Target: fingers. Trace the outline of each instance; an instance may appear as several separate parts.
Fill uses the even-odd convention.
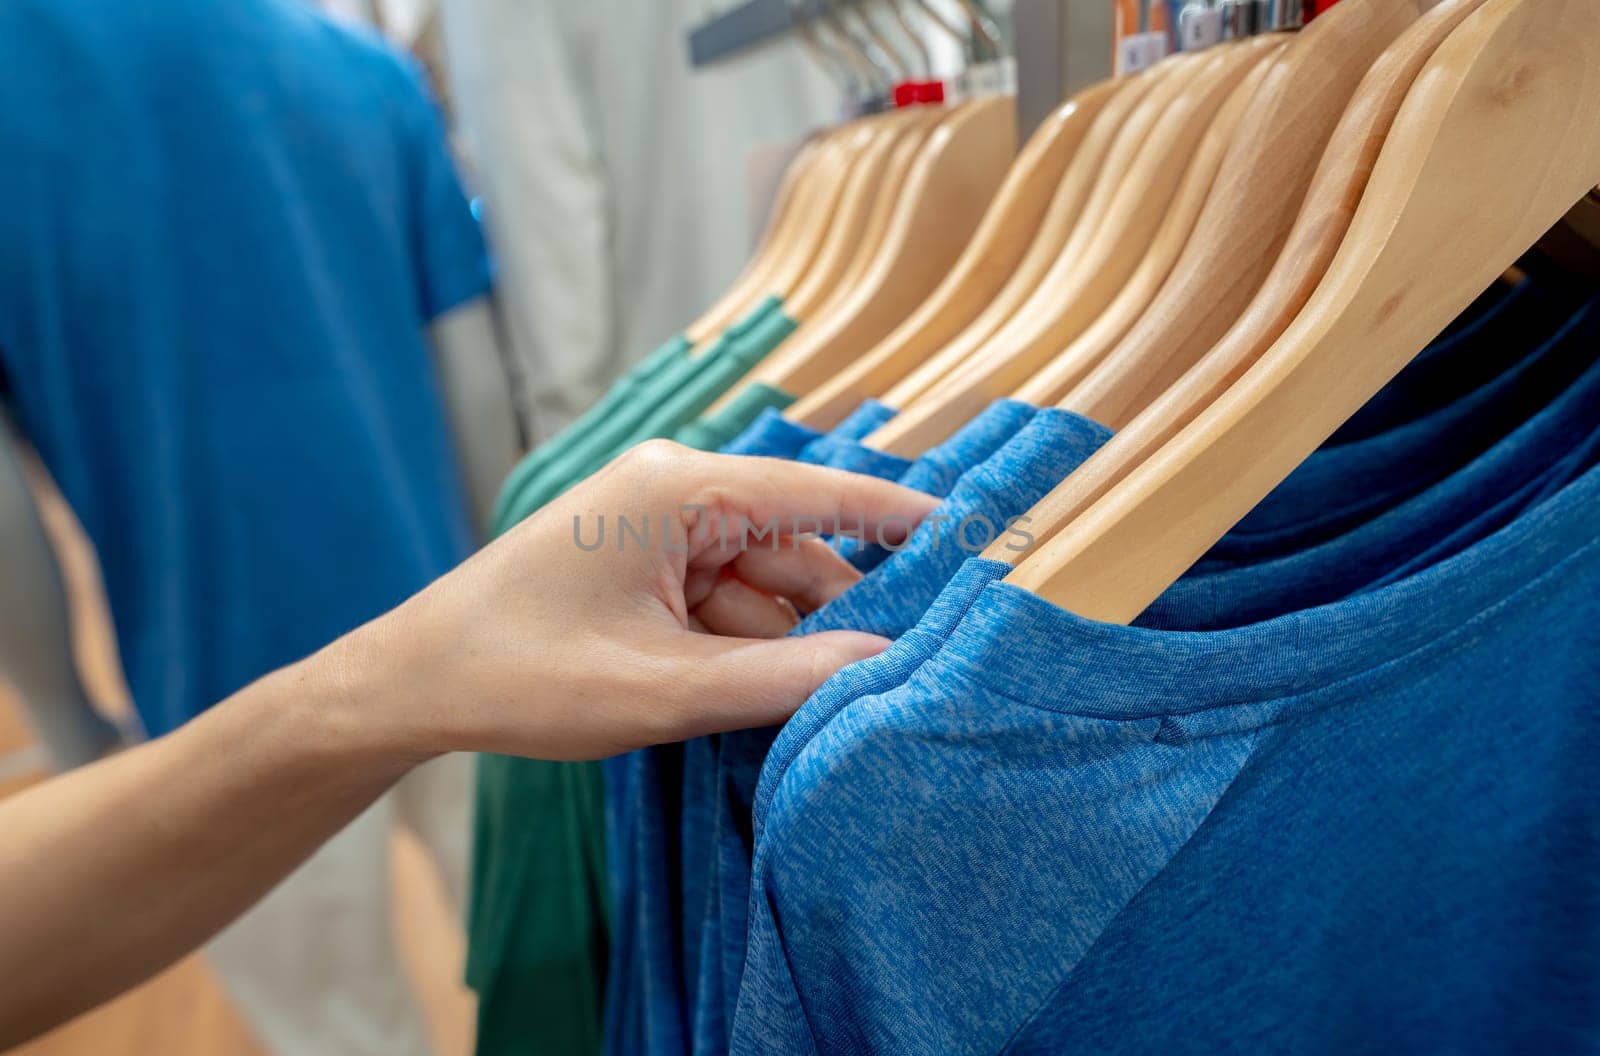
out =
[[[776,459],[705,455],[706,508],[714,515],[743,521],[719,535],[751,550],[765,541],[764,530],[772,529],[780,536],[803,534],[851,534],[892,545],[901,544],[920,521],[937,506],[939,500],[923,493],[871,477],[822,467]]]
[[[788,599],[804,614],[816,611],[849,589],[860,580],[861,574],[826,543],[815,539],[779,541],[776,548],[762,547],[748,549],[739,554],[731,565],[732,571],[739,579],[765,593]]]
[[[724,576],[693,611],[692,617],[704,631],[713,634],[739,638],[760,639],[780,638],[789,633],[799,620],[792,605],[753,587],[733,576]]]
[[[742,551],[732,563],[720,569],[719,579],[690,601],[699,626],[715,634],[745,638],[776,638],[788,633],[798,621],[798,615],[816,611],[852,587],[862,576],[821,540],[781,540],[775,549],[763,548]]]
[[[691,650],[697,654],[689,661],[682,689],[693,706],[681,709],[676,721],[682,727],[669,732],[671,737],[683,739],[734,730],[778,725],[787,720],[819,687],[843,667],[877,655],[889,646],[889,640],[861,633],[841,631],[767,641],[754,641],[696,635]]]

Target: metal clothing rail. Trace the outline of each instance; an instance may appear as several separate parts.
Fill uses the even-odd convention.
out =
[[[746,0],[737,6],[691,30],[688,37],[691,63],[697,69],[741,53],[790,31],[798,17],[819,17],[823,12],[823,0]]]

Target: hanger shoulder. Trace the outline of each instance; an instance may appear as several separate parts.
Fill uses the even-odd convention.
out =
[[[747,305],[764,294],[771,274],[788,244],[795,236],[795,228],[800,219],[801,207],[797,204],[804,196],[807,180],[815,176],[819,157],[825,150],[825,143],[814,136],[802,146],[787,168],[779,185],[767,227],[749,263],[724,296],[686,329],[685,333],[693,343],[698,343],[731,325]]]
[[[950,117],[954,111],[931,107],[919,107],[908,111],[911,127],[895,145],[885,175],[881,193],[875,196],[864,237],[842,273],[820,301],[807,307],[806,319],[825,317],[833,305],[847,296],[884,250],[903,189],[934,128]],[[774,363],[783,362],[782,353]]]
[[[768,287],[758,293],[757,297],[773,294],[786,297],[793,293],[819,256],[832,229],[832,221],[844,199],[850,176],[860,160],[874,144],[893,140],[897,129],[891,124],[885,124],[879,114],[852,123],[836,135],[830,144],[833,149],[819,173],[817,192],[810,197],[797,221],[797,235],[782,261],[774,267]]]
[[[1084,212],[1084,205],[1094,187],[1106,157],[1132,113],[1154,84],[1170,72],[1170,64],[1161,64],[1140,75],[1118,82],[1118,91],[1092,123],[1082,145],[1070,163],[1042,223],[1040,234],[1006,285],[977,318],[927,360],[889,389],[883,398],[885,404],[898,408],[909,406],[913,400],[950,374],[1016,313],[1031,296],[1062,252]]]
[[[1082,144],[1092,122],[1120,87],[1110,80],[1086,89],[1054,112],[1018,156],[967,248],[949,275],[926,301],[905,321],[867,353],[789,409],[791,419],[822,429],[833,427],[866,398],[877,395],[975,319],[1015,273],[1043,232],[1042,224],[1070,161]]]
[[[1314,295],[1286,332],[1248,373],[1179,435],[1013,572],[1009,580],[1090,619],[1124,623],[1137,615],[1412,358],[1425,345],[1600,180],[1600,25],[1590,0],[1488,0],[1441,45],[1420,73],[1392,126],[1348,233]]]
[[[1366,72],[1379,55],[1418,18],[1423,0],[1345,0],[1298,33],[1262,86],[1262,104],[1228,160],[1196,231],[1160,297],[1064,405],[1115,428],[1126,423],[1151,394],[1163,391],[1228,331],[1257,292],[1281,252],[1327,142]]]
[[[1446,0],[1398,39],[1372,67],[1332,136],[1297,221],[1267,281],[1239,322],[1200,362],[1116,433],[1096,454],[1029,511],[1030,533],[1038,544],[1046,542],[1157,450],[1227,390],[1290,324],[1312,294],[1342,242],[1398,109],[1422,68],[1440,44],[1485,0]],[[987,556],[1014,562],[1026,554],[995,552]],[[1087,414],[1088,409],[1073,405],[1074,395],[1064,405]]]
[[[1090,232],[1081,240],[1076,232],[1064,251],[1061,269],[1053,269],[1022,311],[980,348],[952,377],[920,399],[868,440],[874,447],[912,458],[947,438],[967,420],[952,413],[958,397],[962,405],[986,404],[1009,394],[1095,320],[1131,276],[1148,249],[1208,122],[1199,116],[1213,114],[1248,70],[1250,57],[1258,54],[1265,41],[1259,38],[1197,55],[1190,76],[1175,72],[1153,90],[1142,106],[1149,118],[1128,166],[1107,168],[1100,180],[1110,188],[1103,214],[1090,214]]]
[[[1090,326],[1014,393],[1017,400],[1036,406],[1050,406],[1108,352],[1127,331],[1156,296],[1194,230],[1195,223],[1213,187],[1219,169],[1249,109],[1257,104],[1259,89],[1278,46],[1265,53],[1234,90],[1205,133],[1149,249],[1128,282]]]
[[[880,133],[862,147],[831,216],[822,226],[825,232],[819,251],[786,298],[784,311],[799,321],[809,318],[830,296],[850,270],[856,258],[871,253],[875,237],[880,238],[885,203],[892,199],[896,183],[936,115],[906,111],[887,116],[895,119],[882,123]]]
[[[989,97],[961,105],[933,129],[899,191],[883,242],[861,273],[850,280],[837,298],[793,336],[777,358],[762,366],[760,380],[791,393],[804,394],[851,362],[861,349],[879,340],[921,302],[956,260],[1003,179],[1016,150],[1015,103],[1010,97]]]

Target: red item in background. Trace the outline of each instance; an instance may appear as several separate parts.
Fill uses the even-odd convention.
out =
[[[903,81],[894,86],[894,104],[898,108],[922,104],[939,104],[945,102],[945,86],[943,80]]]
[[[1310,5],[1311,9],[1308,14],[1308,18],[1312,18],[1325,12],[1336,4],[1339,0],[1312,0]]]

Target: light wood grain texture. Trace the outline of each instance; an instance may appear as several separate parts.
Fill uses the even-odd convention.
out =
[[[766,229],[747,265],[725,294],[685,330],[686,334],[696,343],[720,332],[736,320],[746,305],[762,296],[769,287],[772,273],[781,260],[784,249],[794,239],[795,225],[800,221],[800,210],[796,204],[801,198],[808,177],[815,175],[815,167],[824,150],[825,137],[814,137],[805,143],[786,169],[780,182]]]
[[[911,459],[944,440],[997,398],[1007,396],[1078,336],[1102,313],[1132,276],[1150,248],[1210,120],[1269,42],[1258,38],[1202,52],[1190,67],[1194,73],[1175,72],[1153,90],[1140,109],[1151,108],[1149,130],[1126,168],[1108,167],[1101,178],[1113,188],[1103,211],[1090,206],[1091,233],[1081,240],[1076,233],[1063,254],[1065,268],[1054,270],[1014,319],[983,345],[957,373],[920,398],[868,440],[871,446]]]
[[[1600,180],[1600,24],[1592,0],[1488,0],[1440,46],[1418,77],[1394,122],[1349,230],[1317,291],[1286,332],[1243,377],[1178,436],[1014,571],[1008,580],[1089,619],[1122,624],[1142,611],[1391,378]]]
[[[753,373],[751,378],[801,396],[838,372],[907,317],[938,284],[958,258],[1002,182],[1016,152],[1015,103],[1010,97],[987,97],[961,105],[934,129],[905,182],[882,247],[862,274],[849,284],[847,292],[799,329],[771,358]]]
[[[875,253],[886,233],[889,208],[896,194],[895,190],[933,126],[944,114],[929,107],[886,115],[877,135],[859,150],[840,199],[826,225],[822,248],[785,300],[784,311],[794,319],[805,320],[827,303],[843,280],[860,265],[856,262]]]
[[[1054,403],[1127,332],[1157,293],[1195,229],[1195,223],[1213,187],[1222,161],[1232,144],[1246,113],[1257,104],[1260,86],[1281,43],[1262,56],[1235,89],[1209,126],[1151,245],[1132,277],[1100,316],[1074,341],[1017,390],[1014,398],[1038,407]]]
[[[1033,136],[1016,159],[968,246],[947,277],[919,308],[877,345],[790,409],[789,418],[821,430],[831,429],[865,399],[879,395],[973,321],[998,294],[1037,240],[1046,236],[1042,224],[1070,163],[1093,121],[1120,86],[1109,81],[1091,87],[1058,109]]]
[[[1262,87],[1262,105],[1230,156],[1194,237],[1148,312],[1065,404],[1117,429],[1202,357],[1238,319],[1278,259],[1329,138],[1364,75],[1381,53],[1420,17],[1421,0],[1345,0],[1298,34]]]
[[[1062,249],[1028,295],[1003,322],[978,342],[961,341],[941,351],[929,364],[891,394],[892,405],[902,411],[896,419],[867,438],[868,446],[913,458],[954,430],[983,408],[984,404],[972,372],[992,371],[1005,360],[1005,353],[1036,339],[1048,320],[1072,304],[1073,280],[1139,164],[1164,115],[1217,58],[1191,53],[1171,57],[1157,67],[1161,73],[1113,131],[1112,138]],[[920,387],[916,395],[906,398],[912,385]],[[1136,246],[1125,249],[1125,256],[1143,248]],[[1110,239],[1101,239],[1101,246],[1110,247]],[[1131,192],[1123,202],[1132,203]]]
[[[1309,299],[1343,241],[1395,117],[1421,69],[1443,41],[1482,0],[1450,0],[1415,22],[1373,63],[1352,96],[1330,139],[1285,248],[1250,307],[1217,345],[1199,363],[1040,502],[1028,514],[1035,548],[1052,538],[1209,406],[1284,332]],[[1027,554],[991,548],[991,556],[1015,563]],[[1357,6],[1338,9],[1327,19],[1361,13]],[[1074,406],[1075,394],[1064,403],[1069,409],[1088,410]]]
[[[832,219],[841,203],[852,170],[867,146],[888,131],[873,118],[859,120],[827,137],[796,193],[785,231],[772,252],[773,261],[758,274],[759,284],[732,292],[719,301],[717,313],[698,321],[684,332],[698,352],[703,351],[730,325],[746,315],[759,301],[772,294],[783,296],[793,289],[822,250]],[[707,321],[721,325],[705,326]]]
[[[900,191],[934,128],[954,111],[931,107],[917,107],[885,116],[885,126],[894,130],[870,149],[876,169],[859,202],[850,203],[859,210],[847,219],[844,208],[837,209],[829,227],[826,245],[831,247],[844,223],[858,224],[860,229],[844,242],[842,253],[832,257],[825,251],[810,267],[790,298],[786,298],[784,311],[801,323],[826,311],[853,286],[881,252],[889,232]],[[863,168],[866,157],[856,167]]]
[[[1129,119],[1151,89],[1185,64],[1175,61],[1160,64],[1140,75],[1119,82],[1116,94],[1092,122],[1082,144],[1069,165],[1041,225],[1041,233],[1006,284],[984,311],[955,337],[883,394],[883,403],[896,408],[905,407],[950,374],[1027,303],[1051,269],[1063,257],[1063,250],[1083,217],[1088,199],[1098,185],[1099,175],[1113,147],[1119,143]]]

